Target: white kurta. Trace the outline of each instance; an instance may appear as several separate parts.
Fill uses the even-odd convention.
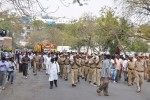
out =
[[[58,63],[56,62],[52,63],[51,63],[48,71],[49,77],[49,81],[59,80],[58,79],[58,73],[60,72],[60,68]]]
[[[46,66],[46,74],[48,74],[48,69],[50,66],[51,61],[51,57],[46,57],[45,61],[46,60],[45,62]]]

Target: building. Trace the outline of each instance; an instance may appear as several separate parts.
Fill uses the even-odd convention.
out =
[[[6,49],[12,50],[12,37],[0,37],[0,48],[4,50],[8,50]]]

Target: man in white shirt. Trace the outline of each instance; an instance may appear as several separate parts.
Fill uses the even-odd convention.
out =
[[[22,61],[23,55],[22,51],[19,55],[19,72],[22,72]]]
[[[45,60],[46,66],[46,75],[48,75],[48,72],[50,67],[51,61],[51,57],[49,53]]]
[[[128,62],[127,58],[123,58],[122,64],[122,68],[124,75],[124,81],[127,82],[127,66]]]
[[[2,57],[2,60],[0,62],[0,78],[1,76],[0,83],[0,91],[1,93],[1,89],[5,89],[6,82],[6,78],[9,65],[8,66],[8,62],[7,64],[4,57]]]
[[[116,68],[117,72],[116,78],[116,82],[120,82],[119,81],[121,78],[121,72],[122,64],[122,60],[118,54],[117,57],[115,59]]]

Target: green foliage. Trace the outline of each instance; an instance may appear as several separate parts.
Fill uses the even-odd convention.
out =
[[[140,39],[135,39],[133,43],[131,43],[133,44],[129,46],[129,50],[132,51],[139,52],[143,52],[144,53],[148,51],[149,47],[148,45],[144,40]]]
[[[8,49],[7,47],[6,52],[11,52],[13,50],[9,48]]]
[[[141,25],[139,29],[144,37],[146,37],[150,38],[150,25],[148,24],[143,24],[145,25]]]

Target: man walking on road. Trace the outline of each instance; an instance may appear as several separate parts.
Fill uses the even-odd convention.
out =
[[[27,75],[28,71],[27,73],[28,69],[28,64],[30,60],[30,58],[29,58],[27,53],[26,52],[25,57],[22,58],[22,64],[23,74],[24,78],[28,79],[27,78]]]
[[[5,57],[2,57],[2,61],[0,61],[0,91],[1,93],[1,89],[5,89],[6,81],[7,72],[8,66],[6,64]]]
[[[136,62],[135,63],[135,67],[136,73],[135,71],[136,78],[137,92],[137,93],[141,92],[141,87],[144,81],[144,77],[145,73],[144,73],[146,68],[145,67],[147,66],[145,66],[143,61],[142,61],[140,57],[138,57]]]
[[[108,91],[109,78],[111,77],[110,74],[110,70],[109,72],[110,68],[110,56],[108,55],[106,55],[104,61],[103,60],[103,65],[101,73],[101,84],[99,88],[97,90],[98,95],[100,96],[101,95],[101,91],[103,91],[104,95],[105,96],[109,96]]]
[[[40,59],[38,54],[36,53],[34,57],[33,56],[34,66],[34,75],[37,75],[37,71],[39,68],[39,59]]]

